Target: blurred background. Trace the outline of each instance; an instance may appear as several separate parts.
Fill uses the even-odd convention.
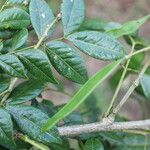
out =
[[[124,23],[131,20],[135,20],[150,13],[150,0],[85,0],[86,6],[86,18],[94,18],[102,20],[105,20],[109,22],[115,22]],[[97,116],[102,116],[103,112],[106,110],[114,92],[114,90],[109,83],[109,81],[107,81],[102,85],[96,89],[94,93],[90,96],[84,105],[89,105],[95,109],[95,113],[97,110]],[[66,103],[70,98],[70,95],[74,95],[74,94],[80,87],[80,85],[78,85],[67,80],[63,78],[58,75],[58,78],[63,81],[65,90],[65,92],[61,93],[52,90],[48,90],[42,94],[45,99],[48,99],[54,102],[54,104],[58,105]],[[146,101],[142,101],[140,96],[139,98],[140,100],[134,99],[136,98],[133,95],[128,102],[124,107],[120,115],[125,116],[132,120],[136,120],[149,117],[150,113],[145,109],[145,112],[141,111],[142,107],[149,107],[149,105]],[[103,61],[97,60],[90,57],[86,56],[82,53],[82,57],[84,58],[86,63],[89,76],[91,76],[97,72],[98,70],[102,69],[102,67],[108,63]],[[61,0],[47,0],[47,1],[55,14],[59,13],[60,9]],[[140,30],[140,34],[145,37],[146,37],[149,42],[150,40],[150,22],[149,22],[145,24],[144,24]],[[125,80],[122,90],[118,98],[118,100],[122,97],[125,92],[126,91],[127,91],[129,81],[130,80]],[[62,35],[62,27],[60,24],[57,29],[52,38],[61,37]],[[30,39],[29,43],[36,43],[37,39],[36,40],[36,35],[34,36],[32,35]],[[0,0],[0,5],[1,5],[5,2],[4,0]],[[125,45],[126,50],[130,50],[129,46]],[[81,106],[80,109],[84,108],[84,106]],[[130,81],[132,81],[131,77]]]

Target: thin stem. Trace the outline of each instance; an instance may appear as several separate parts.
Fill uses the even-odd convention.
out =
[[[28,143],[41,150],[51,150],[46,146],[44,145],[33,140],[32,140],[26,136],[22,134],[19,134],[18,137],[23,141]]]
[[[21,48],[23,49],[18,49],[17,52],[18,52],[30,49],[34,48],[36,46],[28,46],[30,47]],[[13,51],[8,53],[6,54],[15,54],[16,52],[17,51]]]
[[[137,73],[139,73],[139,70],[134,69],[130,68],[127,68],[127,71]],[[124,69],[125,69],[125,66],[123,65],[120,66]]]
[[[110,114],[110,117],[114,118],[119,111],[128,99],[135,89],[139,84],[140,79],[143,75],[149,66],[150,62],[149,59],[150,61],[150,57],[149,57],[142,69],[137,78],[133,83],[123,98],[120,102],[113,110],[112,114]]]
[[[126,56],[126,59],[129,59],[134,56],[141,53],[145,52],[150,51],[150,46],[145,48],[144,48],[137,51],[133,53]]]
[[[60,37],[60,38],[53,39],[51,40],[59,41],[64,39],[64,37]]]
[[[49,30],[53,27],[56,22],[60,20],[61,16],[61,14],[60,12],[50,25],[48,25],[48,27],[46,29],[44,34],[40,39],[35,47],[37,49],[48,35]]]
[[[6,93],[10,91],[8,89],[4,91],[5,92],[0,93],[0,96],[2,96],[6,94]]]
[[[10,85],[8,89],[8,91],[7,89],[4,93],[4,97],[2,99],[1,104],[3,104],[7,99],[11,93],[16,82],[17,82],[18,78],[12,78],[11,81]]]
[[[129,58],[126,64],[122,74],[118,85],[116,89],[112,99],[109,106],[107,111],[106,112],[105,116],[103,117],[105,118],[109,115],[111,110],[112,110],[113,106],[118,95],[122,85],[123,81],[128,70],[128,67],[130,63],[131,58]],[[135,46],[135,44],[133,40],[132,44],[133,42],[131,52],[130,54],[132,54],[134,50]]]

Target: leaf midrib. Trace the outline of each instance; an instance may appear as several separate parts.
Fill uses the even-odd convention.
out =
[[[86,44],[92,45],[93,46],[94,45],[95,48],[95,45],[96,45],[97,47],[100,47],[101,49],[106,49],[105,47],[102,46],[98,46],[96,43],[95,45],[91,43],[88,43],[80,40],[72,39],[73,42],[75,41],[75,42],[78,42],[78,41],[84,44],[86,43]],[[121,54],[121,53],[119,53],[119,51],[115,51],[115,50],[108,50],[108,49],[102,52],[105,52],[105,51],[109,52],[109,51],[114,53],[115,52],[117,55],[118,53]],[[122,53],[122,54],[124,54]],[[102,47],[102,48],[101,47]],[[122,49],[123,50],[123,49]]]
[[[22,77],[24,77],[24,75],[19,73],[18,71],[11,66],[5,62],[3,62],[0,58],[0,62],[4,64],[5,65],[9,66],[9,67],[16,72],[14,73],[18,73],[16,74]],[[5,71],[5,69],[3,67],[2,69]],[[0,66],[1,66],[1,65],[0,64]]]
[[[79,77],[80,78],[83,80],[85,79],[81,76],[83,75],[80,75],[76,70],[75,72],[74,68],[71,68],[73,67],[68,64],[66,64],[68,63],[64,61],[61,57],[62,56],[60,56],[49,48],[50,47],[46,46],[48,50],[50,50],[54,55],[58,55],[56,56],[61,59],[62,63],[63,61],[65,65],[69,66],[69,69],[70,67],[72,71],[76,73]]]
[[[37,33],[40,38],[41,38],[42,33],[42,29],[41,24],[42,23],[41,19],[41,15],[39,15],[40,14],[38,10],[37,12],[38,12],[39,20],[40,24],[39,23],[40,29],[40,36],[39,33]],[[37,2],[36,5],[38,8],[39,10],[40,8],[38,6]],[[35,29],[37,30],[39,29]],[[34,11],[33,10],[33,12],[34,12]],[[37,32],[38,32],[39,31],[37,31]]]
[[[40,72],[44,75],[46,79],[48,79],[53,82],[53,80],[46,74],[41,70],[39,68],[40,67],[38,67],[28,59],[22,55],[16,54],[26,60],[27,62],[31,62],[30,63],[33,67],[37,68],[38,71],[39,69],[39,73]],[[27,69],[34,77],[35,75],[32,73]],[[36,78],[37,78],[38,77],[36,77]]]
[[[74,1],[70,3],[73,3],[71,9],[70,17],[69,18],[66,25],[66,29],[67,29],[70,23],[70,22],[72,15],[74,6],[75,0],[72,0]]]

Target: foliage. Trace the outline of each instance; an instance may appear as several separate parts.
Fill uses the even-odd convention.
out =
[[[95,121],[99,121],[98,113],[102,111],[97,99],[102,96],[99,92],[97,97],[93,91],[109,77],[108,83],[109,87],[117,88],[104,119],[111,116],[114,120],[116,116],[119,121],[128,120],[127,118],[123,119],[118,115],[113,112],[114,104],[124,79],[128,80],[130,75],[134,75],[138,74],[137,84],[133,83],[132,87],[140,85],[135,92],[138,96],[142,96],[143,100],[150,100],[150,72],[149,64],[145,63],[145,59],[149,56],[148,51],[150,50],[149,43],[145,38],[139,35],[139,29],[145,22],[149,20],[150,14],[139,19],[122,24],[115,22],[104,21],[103,19],[85,19],[85,4],[84,0],[63,0],[61,6],[61,11],[56,16],[46,1],[42,0],[7,0],[0,10],[0,141],[1,149],[35,149],[35,147],[42,150],[70,150],[72,146],[70,140],[72,140],[78,144],[79,149],[84,150],[108,150],[129,149],[143,150],[150,149],[149,143],[150,139],[148,130],[144,131],[130,131],[134,133],[110,132],[101,132],[85,134],[81,133],[79,136],[70,138],[60,135],[58,127],[72,125],[76,125],[88,123]],[[66,105],[56,106],[49,100],[43,98],[42,93],[48,89],[56,91],[70,96],[69,92],[66,92],[62,81],[59,80],[58,74],[69,80],[82,86],[75,95],[70,97],[70,101]],[[109,61],[107,65],[90,78],[85,63],[78,50],[89,56],[102,61]],[[61,20],[63,28],[63,36],[59,38],[51,38]],[[132,50],[125,50],[127,49],[118,38],[122,38]],[[29,37],[35,35],[36,44]],[[133,91],[128,91],[127,99],[131,95]],[[104,89],[109,96],[109,90]],[[105,103],[105,94],[102,103]]]

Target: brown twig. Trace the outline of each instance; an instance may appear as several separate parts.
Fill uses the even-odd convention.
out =
[[[78,125],[62,127],[59,127],[58,129],[61,136],[66,136],[70,137],[71,136],[75,136],[85,133],[91,133],[103,131],[117,131],[134,130],[139,130],[146,131],[150,130],[150,119],[146,120],[136,121],[120,122],[115,122],[111,124],[107,124],[103,122],[92,123],[90,124]]]

